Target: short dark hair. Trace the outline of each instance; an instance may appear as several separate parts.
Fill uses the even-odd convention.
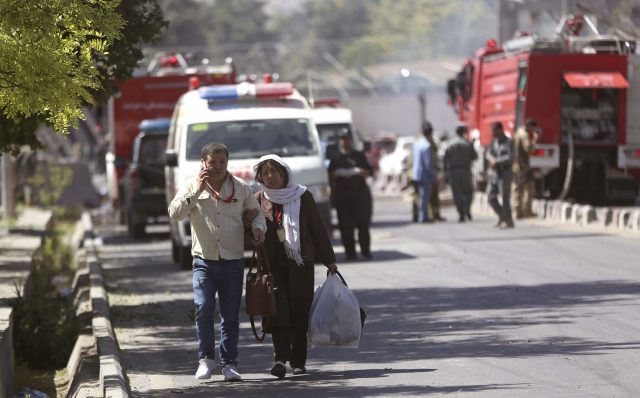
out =
[[[502,122],[498,121],[492,124],[492,131],[497,130],[495,129],[500,129],[502,131],[504,130]]]
[[[229,154],[227,147],[223,144],[219,142],[212,142],[207,144],[202,148],[201,155],[201,160],[207,161],[207,158],[216,154],[224,153],[228,160]]]
[[[260,183],[264,185],[264,183],[262,179],[261,174],[263,170],[266,165],[272,165],[276,167],[280,171],[283,176],[284,182],[285,187],[288,186],[289,180],[289,176],[287,171],[285,167],[276,161],[272,159],[268,159],[261,162],[256,166],[255,175],[255,180]]]
[[[455,131],[457,135],[461,135],[468,131],[468,129],[467,125],[461,124],[457,126]]]
[[[432,134],[433,132],[433,128],[432,124],[428,121],[424,121],[422,125],[422,131],[424,135]]]
[[[535,119],[531,118],[528,118],[525,123],[525,126],[528,127],[538,127],[538,123]]]

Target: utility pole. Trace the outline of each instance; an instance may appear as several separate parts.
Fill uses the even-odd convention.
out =
[[[0,157],[0,166],[1,192],[2,215],[5,219],[15,217],[15,199],[14,195],[15,189],[15,165],[10,154],[8,153],[2,153]]]

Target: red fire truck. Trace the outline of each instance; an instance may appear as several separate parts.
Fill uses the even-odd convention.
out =
[[[109,197],[115,209],[121,209],[122,191],[122,178],[131,159],[132,144],[139,131],[139,125],[144,120],[171,117],[175,105],[180,96],[189,90],[190,79],[203,85],[224,84],[236,84],[236,74],[232,59],[227,59],[224,65],[193,68],[188,66],[183,57],[178,53],[161,53],[152,60],[145,74],[133,77],[126,81],[118,83],[119,93],[109,101],[110,150],[106,156],[106,169]]]
[[[562,19],[553,38],[545,38],[524,34],[500,45],[489,39],[485,48],[477,50],[473,59],[468,60],[456,77],[448,82],[448,91],[451,103],[460,120],[467,124],[481,156],[491,141],[491,124],[498,121],[502,122],[507,132],[512,133],[529,118],[535,118],[543,131],[538,143],[531,155],[531,164],[536,172],[537,193],[539,197],[554,198],[568,197],[584,203],[631,202],[637,198],[640,175],[640,110],[637,106],[640,95],[640,61],[635,52],[635,42],[618,37],[600,35],[590,20],[582,16],[567,16]],[[487,162],[479,161],[476,166],[475,176],[480,189],[484,185]]]

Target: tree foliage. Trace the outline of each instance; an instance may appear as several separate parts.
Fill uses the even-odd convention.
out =
[[[10,119],[38,116],[43,116],[57,131],[64,132],[73,122],[81,117],[81,105],[93,101],[88,90],[98,88],[98,72],[93,63],[93,53],[106,51],[108,44],[119,36],[124,21],[116,11],[118,1],[95,0],[90,2],[79,0],[50,0],[45,2],[37,0],[1,0],[0,5],[0,109]]]
[[[0,0],[0,151],[16,152],[21,145],[28,145],[34,148],[41,147],[35,136],[35,129],[40,122],[50,123],[61,134],[83,117],[80,109],[87,104],[101,104],[115,91],[114,79],[125,79],[130,76],[142,56],[141,45],[158,40],[161,29],[166,25],[161,10],[154,0],[18,0]]]

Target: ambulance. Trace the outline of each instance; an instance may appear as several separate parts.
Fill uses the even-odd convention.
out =
[[[261,156],[268,154],[278,154],[289,164],[294,174],[293,182],[304,185],[313,195],[326,226],[330,227],[330,189],[319,138],[309,103],[289,82],[272,82],[268,77],[263,84],[245,82],[238,84],[199,87],[186,93],[178,100],[171,120],[165,161],[166,197],[168,205],[182,185],[190,178],[196,176],[200,168],[201,149],[205,144],[215,141],[225,144],[229,151],[228,170],[234,175],[247,181],[255,192],[262,188],[254,179],[253,167]],[[185,269],[191,269],[191,241],[189,219],[171,222],[172,258]]]

